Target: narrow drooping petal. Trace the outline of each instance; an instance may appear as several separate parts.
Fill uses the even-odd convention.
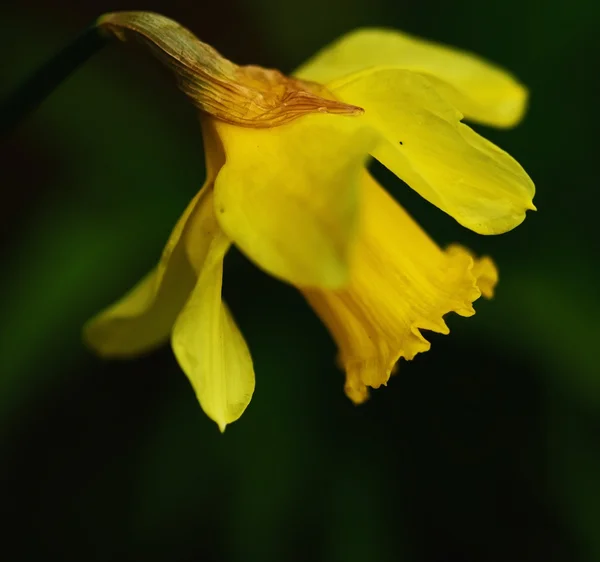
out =
[[[225,233],[247,256],[272,275],[297,285],[332,287],[343,285],[347,281],[349,258],[356,231],[359,210],[358,189],[360,174],[376,137],[371,128],[365,128],[362,116],[309,115],[274,129],[237,128],[225,123],[213,121],[215,132],[223,144],[226,161],[215,182],[215,207],[218,220]]]
[[[231,243],[220,230],[214,216],[212,194],[209,194],[203,202],[201,212],[194,225],[197,234],[204,233],[204,239],[210,239],[199,273],[198,281],[183,309],[177,319],[172,334],[172,345],[176,358],[192,384],[204,412],[224,431],[226,425],[238,419],[249,403],[253,393],[255,383],[252,361],[246,343],[221,296],[224,257]],[[185,242],[191,250],[195,244],[195,236],[191,231]],[[196,252],[194,257],[201,258]],[[198,261],[194,266],[201,266]]]
[[[427,351],[430,345],[419,330],[424,329],[446,334],[450,332],[442,317],[452,310],[462,316],[474,315],[472,304],[482,293],[489,297],[497,280],[496,268],[487,257],[476,262],[468,251],[456,246],[443,252],[392,198],[366,172],[363,185],[364,215],[349,286],[340,290],[311,289],[303,291],[307,299],[329,329],[337,343],[340,363],[346,372],[346,393],[356,404],[364,401],[368,395],[367,387],[377,388],[387,382],[399,358],[412,359],[417,353]]]
[[[86,323],[83,333],[84,341],[100,355],[110,357],[127,357],[146,352],[168,341],[174,322],[195,284],[197,276],[193,266],[194,259],[202,260],[208,244],[204,237],[198,235],[195,253],[203,255],[198,258],[190,255],[182,242],[186,232],[195,225],[193,218],[199,210],[200,202],[212,188],[214,179],[222,163],[222,153],[211,135],[204,134],[206,177],[204,186],[192,200],[179,219],[171,234],[163,251],[158,265],[141,280],[128,294]]]
[[[414,37],[397,31],[384,29],[361,29],[348,34],[324,49],[300,68],[295,75],[301,78],[327,84],[354,73],[370,69],[394,68],[412,70],[427,75],[442,95],[468,118],[489,125],[501,127],[514,126],[521,118],[527,103],[527,90],[509,73],[497,66],[471,53]]]
[[[150,350],[168,341],[169,336],[174,322],[196,282],[196,275],[188,259],[181,240],[190,218],[197,210],[198,203],[204,195],[203,191],[195,196],[177,223],[164,249],[159,264],[127,294],[121,299],[89,321],[84,328],[84,339],[89,346],[102,356],[124,357],[136,355]]]
[[[380,132],[383,140],[372,153],[375,157],[425,198],[457,220],[462,225],[481,234],[498,234],[511,230],[524,220],[526,210],[535,209],[532,202],[535,190],[533,183],[521,166],[509,155],[460,122],[462,115],[439,94],[428,78],[420,74],[403,70],[382,70],[357,76],[334,91],[337,95],[365,108],[364,118]]]

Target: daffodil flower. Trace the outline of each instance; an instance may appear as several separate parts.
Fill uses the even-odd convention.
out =
[[[368,388],[386,384],[400,357],[409,360],[430,347],[420,330],[449,333],[442,316],[452,311],[466,317],[474,314],[472,303],[482,295],[492,297],[498,271],[489,258],[477,259],[463,247],[440,248],[366,170],[372,156],[433,204],[471,230],[483,234],[501,234],[519,225],[533,205],[534,185],[524,170],[512,157],[462,123],[463,119],[504,128],[518,123],[527,103],[527,90],[507,72],[471,54],[386,29],[362,29],[348,34],[314,56],[289,78],[274,70],[232,64],[176,23],[155,14],[125,12],[103,16],[98,24],[121,39],[136,38],[155,52],[176,74],[180,87],[198,107],[205,145],[206,181],[178,221],[155,268],[129,294],[87,323],[84,340],[101,356],[126,357],[146,352],[170,340],[177,360],[193,386],[204,412],[223,429],[242,415],[255,389],[255,375],[248,347],[221,295],[224,258],[232,243],[263,270],[299,289],[330,331],[339,348],[339,363],[346,373],[345,393],[357,404],[368,398]]]

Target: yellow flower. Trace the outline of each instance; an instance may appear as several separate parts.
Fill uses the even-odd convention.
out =
[[[442,317],[451,310],[466,317],[474,314],[472,303],[481,295],[491,297],[498,275],[490,259],[477,260],[465,249],[455,246],[443,251],[373,179],[365,167],[372,155],[425,198],[469,229],[482,234],[501,234],[520,224],[533,204],[534,185],[514,159],[461,122],[461,118],[499,127],[510,127],[521,119],[528,93],[511,75],[473,55],[389,30],[369,29],[349,33],[311,59],[289,78],[274,70],[235,66],[174,22],[155,14],[119,13],[102,17],[100,26],[123,40],[133,34],[154,50],[174,71],[182,89],[200,109],[207,169],[205,183],[176,224],[158,265],[128,295],[87,323],[84,339],[101,355],[114,357],[141,354],[171,339],[176,358],[192,384],[205,413],[223,429],[242,415],[254,391],[254,372],[249,350],[221,296],[223,258],[233,242],[263,270],[297,287],[330,330],[338,346],[340,363],[346,373],[346,394],[357,404],[367,398],[367,388],[386,384],[400,356],[408,360],[430,348],[420,329],[449,333]]]

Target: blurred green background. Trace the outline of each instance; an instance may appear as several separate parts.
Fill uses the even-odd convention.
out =
[[[522,126],[510,131],[479,130],[518,159],[537,183],[536,212],[511,234],[484,238],[466,231],[379,166],[374,173],[442,246],[456,240],[497,260],[502,278],[494,301],[477,303],[473,319],[449,318],[451,336],[428,334],[433,350],[401,365],[398,374],[364,406],[354,407],[342,392],[343,378],[333,363],[335,348],[326,331],[294,290],[268,277],[235,252],[227,258],[224,293],[253,351],[258,387],[246,414],[222,435],[204,415],[168,348],[130,362],[105,362],[90,355],[79,341],[83,322],[134,284],[156,261],[173,223],[204,179],[202,139],[194,110],[157,62],[137,49],[113,44],[70,78],[2,144],[0,345],[0,509],[4,516],[0,545],[1,560],[128,561],[363,561],[440,562],[600,561],[600,394],[598,266],[598,105],[600,45],[597,29],[600,7],[595,0],[482,2],[474,0],[306,0],[288,3],[275,0],[221,0],[217,3],[149,0],[132,8],[158,11],[182,23],[234,61],[291,70],[325,43],[358,26],[383,25],[469,49],[510,68],[532,91],[530,110]],[[99,0],[48,2],[28,0],[0,7],[2,47],[1,93],[7,92],[101,13],[133,6]]]

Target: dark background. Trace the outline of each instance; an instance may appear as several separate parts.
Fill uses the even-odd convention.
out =
[[[334,366],[333,342],[296,291],[268,277],[235,252],[227,258],[224,291],[253,353],[257,378],[256,395],[244,416],[222,435],[203,413],[168,348],[130,362],[104,362],[90,355],[79,341],[83,321],[118,297],[155,263],[174,221],[204,179],[202,140],[195,112],[162,68],[144,52],[113,44],[70,78],[1,146],[0,399],[0,560],[127,561],[296,561],[507,562],[600,562],[600,401],[598,263],[599,15],[596,0],[506,0],[499,2],[428,0],[301,0],[148,1],[134,5],[96,1],[54,3],[30,0],[1,7],[1,88],[6,92],[103,12],[131,8],[159,11],[179,21],[234,61],[291,70],[324,44],[356,26],[385,25],[469,49],[510,68],[532,91],[530,110],[523,124],[511,131],[479,130],[517,158],[536,181],[538,210],[511,234],[484,238],[466,231],[379,167],[375,173],[442,246],[455,240],[494,257],[502,275],[495,300],[477,303],[473,319],[449,318],[451,336],[430,335],[432,350],[401,366],[398,374],[364,406],[354,407],[342,392],[343,376]]]

